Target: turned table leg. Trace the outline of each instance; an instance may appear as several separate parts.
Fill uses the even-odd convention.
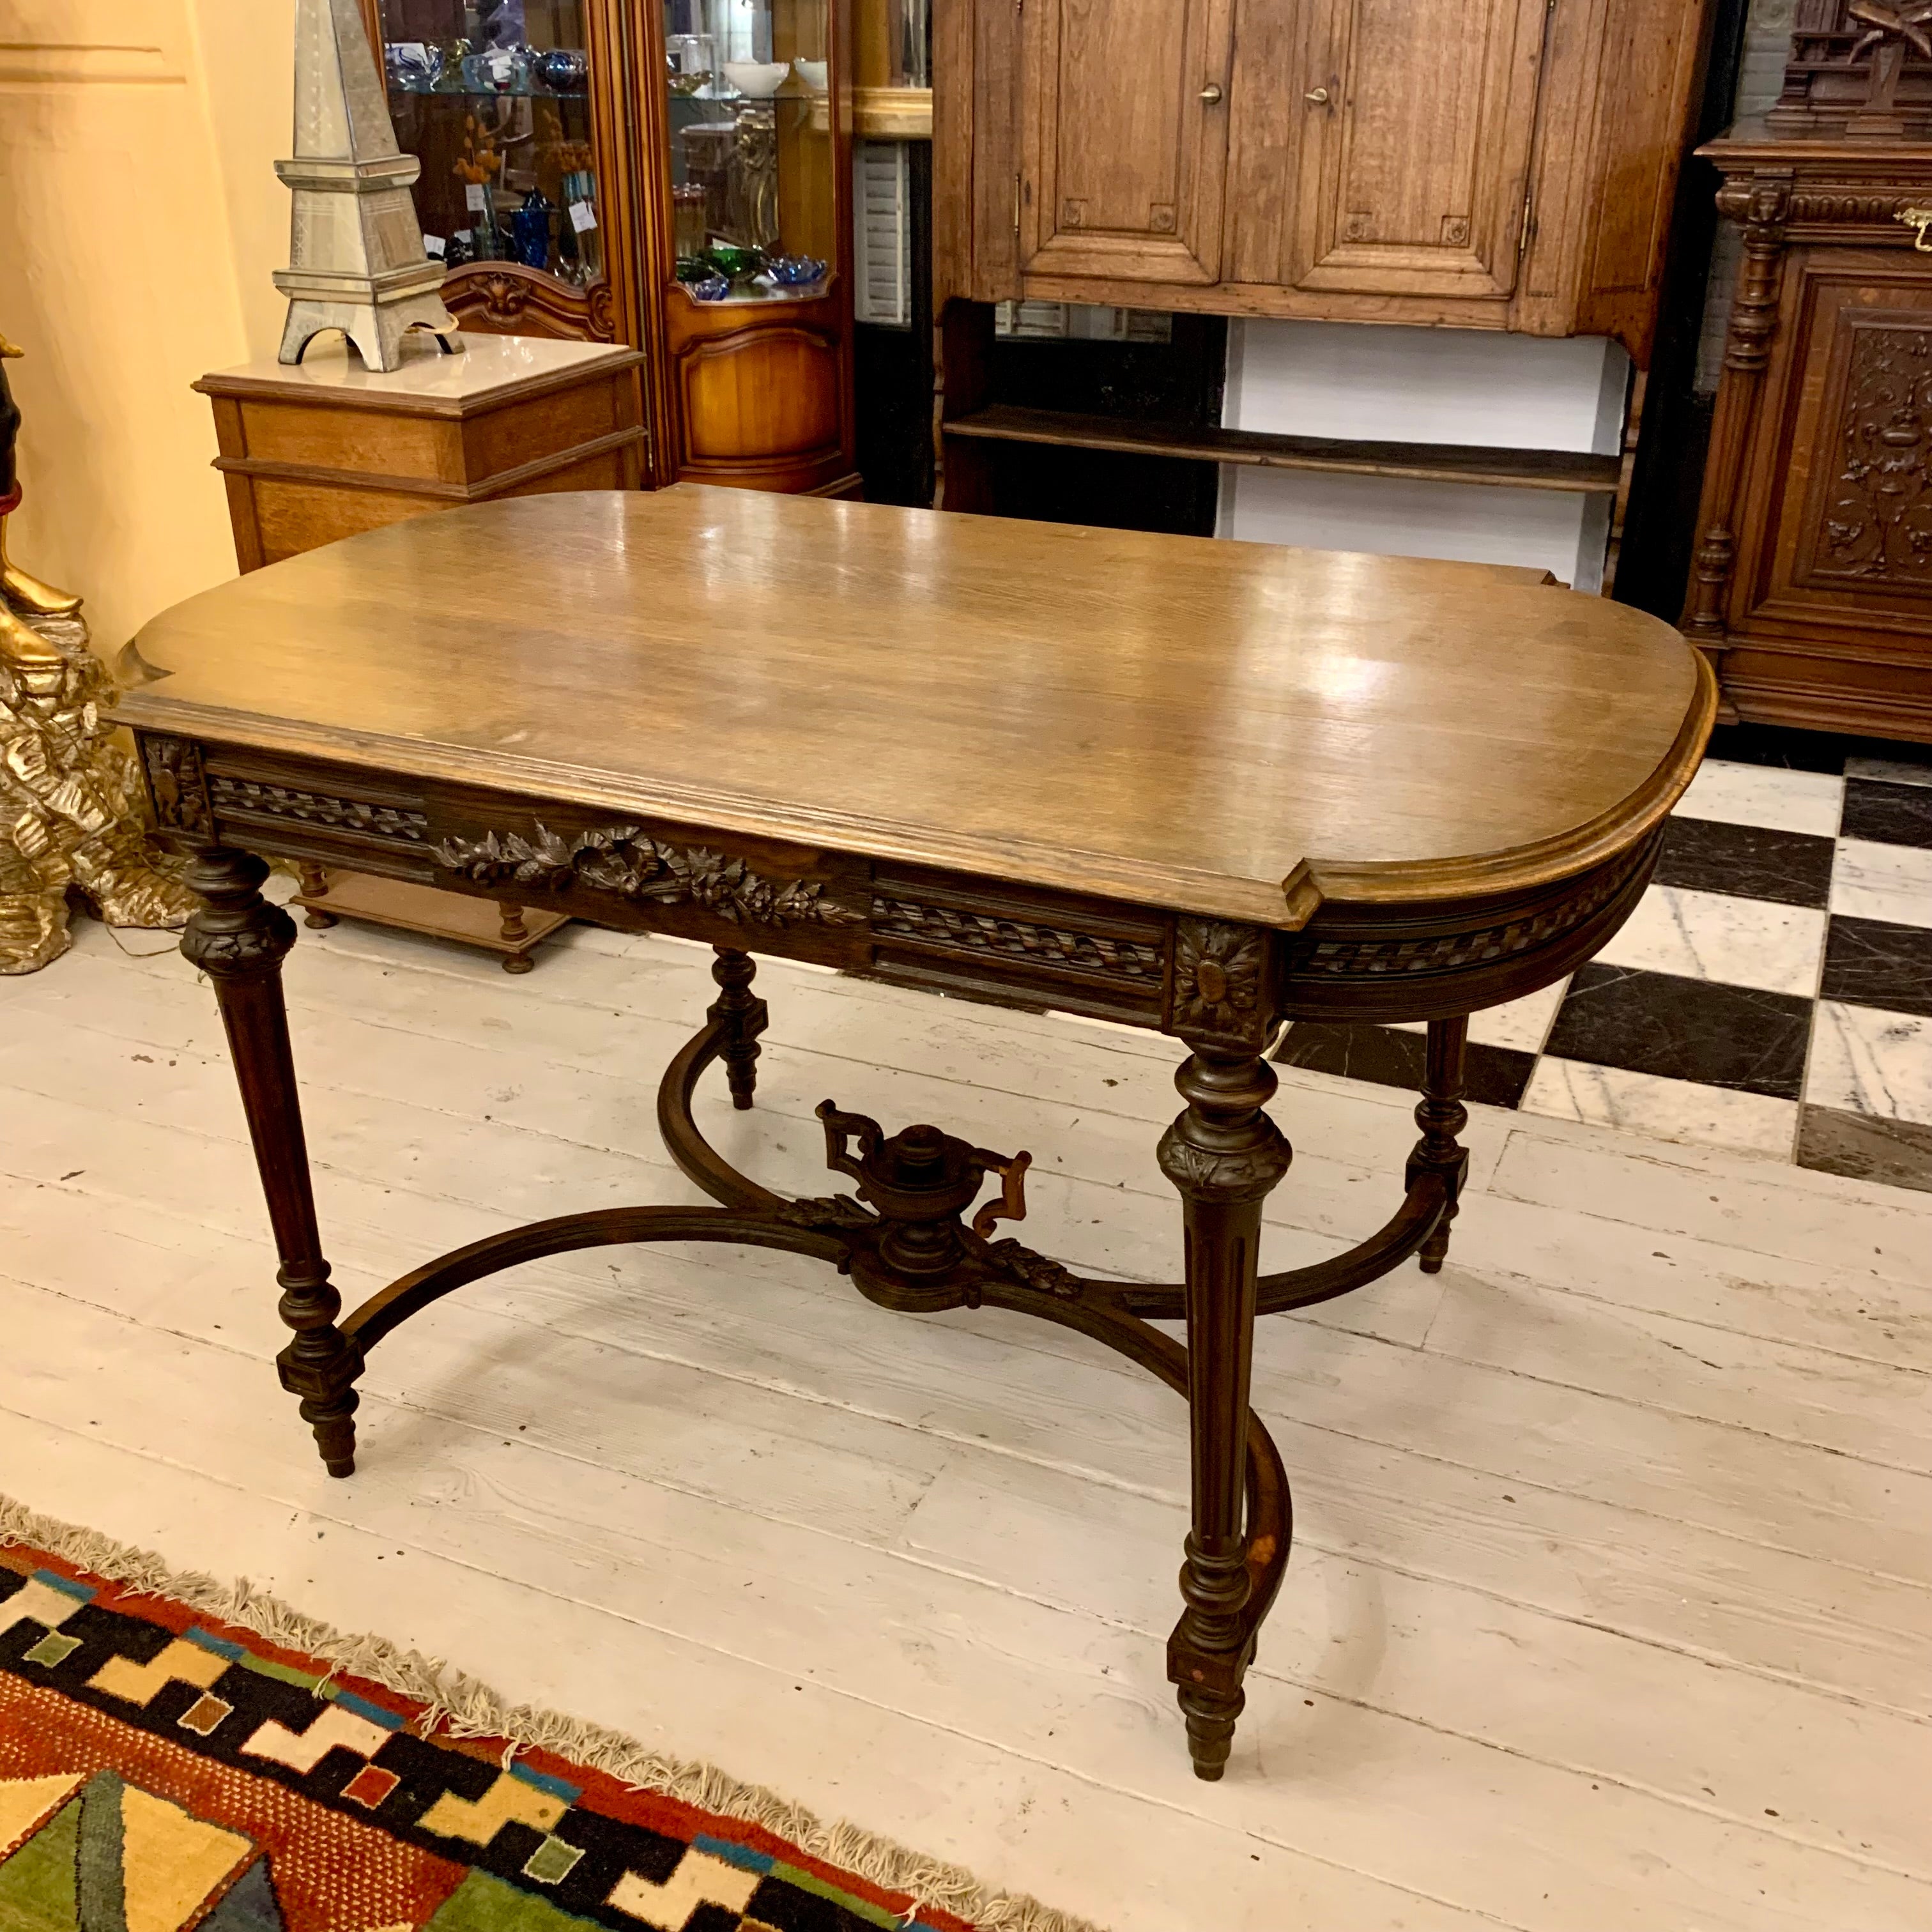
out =
[[[749,991],[756,971],[756,962],[746,952],[718,946],[711,972],[722,992],[707,1015],[712,1020],[724,1022],[727,1035],[721,1050],[734,1108],[742,1111],[752,1108],[756,1081],[756,1063],[762,1051],[758,1040],[768,1024],[768,1006]]]
[[[301,1397],[300,1413],[310,1425],[328,1473],[345,1478],[354,1470],[356,1391],[352,1385],[362,1366],[358,1349],[334,1325],[341,1304],[320,1246],[280,980],[281,962],[296,938],[293,920],[260,893],[269,868],[257,856],[218,847],[197,854],[186,880],[202,903],[188,924],[180,950],[214,982],[280,1258],[280,1316],[294,1337],[277,1360],[284,1388]]]
[[[1177,1684],[1196,1774],[1210,1780],[1222,1776],[1244,1700],[1241,1684],[1255,1647],[1244,1616],[1250,1589],[1244,1513],[1245,1463],[1262,1202],[1290,1165],[1289,1145],[1263,1109],[1278,1085],[1272,1066],[1255,1055],[1198,1050],[1177,1074],[1177,1086],[1190,1105],[1164,1136],[1159,1150],[1162,1169],[1183,1195],[1185,1224],[1186,1299],[1192,1438],[1192,1522],[1180,1584],[1186,1607],[1169,1643],[1169,1676]]]
[[[519,948],[526,948],[531,938],[524,920],[523,906],[517,902],[499,902],[498,908],[501,916],[499,937],[504,944]],[[518,950],[502,960],[502,970],[512,975],[532,972],[536,964],[526,950]]]
[[[1468,1176],[1468,1154],[1456,1138],[1468,1123],[1468,1113],[1462,1102],[1468,1022],[1467,1016],[1430,1023],[1423,1097],[1414,1116],[1424,1136],[1412,1153],[1406,1180],[1412,1189],[1421,1176],[1432,1171],[1443,1174],[1448,1183],[1448,1202],[1442,1220],[1420,1252],[1420,1265],[1424,1273],[1439,1273],[1445,1259],[1460,1192]]]
[[[301,891],[305,898],[314,899],[327,897],[329,888],[326,871],[321,864],[303,861],[298,868]],[[305,923],[312,929],[322,930],[334,927],[338,922],[334,914],[318,906],[310,905],[306,910]]]

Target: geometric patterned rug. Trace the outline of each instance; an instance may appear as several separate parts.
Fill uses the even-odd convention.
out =
[[[727,1802],[721,1810],[637,1786],[638,1767],[662,1762],[586,1726],[576,1727],[628,1778],[502,1737],[467,1736],[442,1695],[416,1698],[268,1639],[250,1623],[316,1629],[244,1588],[232,1594],[241,1623],[153,1588],[154,1562],[9,1507],[0,1527],[0,1932],[1082,1932],[1076,1922],[1025,1899],[991,1896],[965,1875],[797,1812],[712,1773],[699,1786]],[[134,1582],[80,1568],[56,1550],[78,1549]],[[4,1540],[8,1522],[38,1530],[50,1548]],[[762,1808],[794,1828],[790,1837],[734,1812]],[[805,1849],[800,1839],[844,1853],[874,1877]],[[206,1604],[215,1586],[189,1577],[170,1580]],[[358,1653],[382,1668],[398,1654],[364,1640]]]

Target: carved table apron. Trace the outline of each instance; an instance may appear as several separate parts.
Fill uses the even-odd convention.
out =
[[[194,858],[188,880],[202,902],[182,950],[214,983],[280,1252],[280,1315],[293,1334],[278,1363],[332,1475],[353,1472],[358,1380],[367,1352],[417,1311],[479,1277],[546,1256],[611,1244],[696,1241],[769,1246],[833,1264],[875,1304],[908,1311],[994,1305],[1058,1322],[1126,1355],[1187,1399],[1192,1414],[1192,1519],[1168,1659],[1198,1774],[1220,1776],[1244,1701],[1242,1681],[1287,1564],[1292,1526],[1288,1486],[1277,1450],[1248,1405],[1255,1317],[1316,1304],[1379,1280],[1410,1257],[1440,1270],[1467,1168],[1461,1087],[1468,1014],[1547,986],[1589,958],[1628,915],[1648,880],[1664,813],[1696,766],[1715,702],[1710,679],[1686,654],[1682,718],[1667,721],[1659,780],[1622,823],[1579,843],[1559,874],[1496,880],[1492,867],[1444,868],[1438,897],[1333,898],[1291,877],[1272,924],[1205,916],[1160,898],[1063,890],[994,871],[918,864],[844,836],[836,846],[748,833],[736,811],[722,824],[600,807],[593,782],[496,786],[449,777],[447,761],[392,740],[358,745],[353,758],[316,755],[252,712],[171,699],[166,677],[126,700],[159,824]],[[295,926],[260,891],[268,869],[261,855],[340,864],[469,893],[556,908],[623,932],[666,933],[712,944],[718,994],[704,1026],[663,1076],[658,1124],[675,1163],[717,1206],[614,1209],[565,1215],[487,1238],[413,1270],[344,1317],[317,1229],[279,974]],[[1176,1079],[1186,1106],[1159,1142],[1159,1162],[1184,1203],[1185,1281],[1158,1286],[1086,1279],[996,1230],[1023,1218],[1028,1154],[981,1149],[923,1124],[896,1130],[823,1105],[828,1165],[850,1184],[820,1199],[784,1199],[734,1170],[706,1144],[691,1113],[698,1078],[722,1060],[735,1105],[750,1108],[767,1007],[752,992],[754,950],[857,970],[914,986],[1042,1006],[1173,1034],[1190,1049]],[[1291,1149],[1265,1110],[1277,1079],[1264,1055],[1284,1022],[1296,1018],[1428,1022],[1426,1073],[1404,1193],[1388,1223],[1348,1252],[1316,1265],[1270,1274],[1258,1264],[1263,1202],[1289,1168]],[[166,672],[196,628],[196,607],[241,591],[234,585],[184,607],[138,647]],[[853,506],[814,506],[809,514],[896,515]],[[1186,1347],[1150,1323],[1185,1318]]]

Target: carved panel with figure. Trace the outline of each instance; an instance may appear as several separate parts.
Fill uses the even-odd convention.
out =
[[[1851,326],[1838,450],[1825,470],[1825,516],[1813,532],[1806,579],[1814,580],[1844,575],[1886,587],[1932,590],[1932,330],[1924,326],[1886,327],[1861,320]]]

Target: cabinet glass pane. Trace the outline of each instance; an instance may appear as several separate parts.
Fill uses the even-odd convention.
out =
[[[414,196],[425,236],[442,242],[452,267],[481,260],[516,262],[580,287],[604,279],[601,203],[591,143],[590,80],[584,0],[380,0],[389,105],[400,145],[423,163]]]
[[[670,172],[677,277],[694,298],[707,302],[778,301],[820,294],[835,253],[836,208],[829,93],[830,28],[828,0],[664,0]]]

